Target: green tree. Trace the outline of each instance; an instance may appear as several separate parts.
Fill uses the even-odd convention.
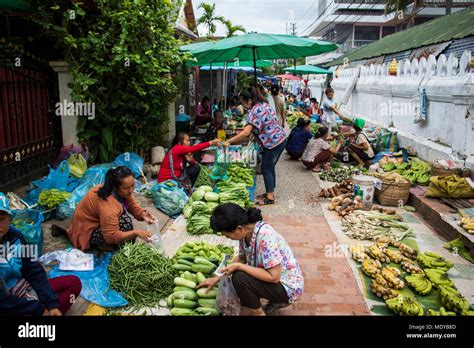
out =
[[[241,32],[246,33],[246,29],[243,26],[239,25],[233,25],[232,21],[230,20],[225,20],[224,24],[225,24],[227,31],[227,37],[231,37],[235,35],[235,33],[240,31]]]
[[[208,29],[208,37],[215,33],[217,29],[216,24],[218,22],[225,24],[225,20],[223,16],[216,16],[216,4],[209,4],[203,2],[199,4],[198,9],[202,9],[204,11],[202,15],[198,18],[197,23],[199,25],[205,25]]]
[[[69,8],[63,0],[30,0],[39,9],[32,19],[42,27],[42,33],[61,44],[73,78],[72,87],[73,100],[79,102],[91,102],[95,104],[95,118],[78,117],[78,138],[88,143],[91,149],[91,157],[94,162],[109,162],[120,152],[133,151],[143,155],[151,147],[162,142],[168,120],[168,106],[176,98],[177,90],[174,75],[183,60],[171,23],[175,21],[171,16],[177,11],[169,0],[94,0],[95,11],[87,12],[78,3]]]
[[[415,19],[419,8],[424,6],[424,0],[388,0],[385,5],[385,14],[390,14],[395,12],[402,11],[405,13],[409,5],[413,4],[411,16],[410,14],[407,25],[409,27],[413,27]]]

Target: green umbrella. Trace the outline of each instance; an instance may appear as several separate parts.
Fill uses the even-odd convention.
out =
[[[200,45],[199,44],[187,45],[180,48],[184,51],[188,51],[198,60],[200,64],[209,64],[217,62],[226,62],[233,61],[236,57],[241,61],[253,61],[256,69],[256,61],[260,59],[294,59],[311,56],[333,51],[337,49],[338,45],[330,42],[315,40],[301,37],[285,35],[271,34],[248,33],[243,35],[234,36],[214,42]],[[255,83],[257,83],[256,70],[255,71]]]
[[[255,62],[251,61],[229,61],[231,62],[227,62],[213,63],[212,66],[215,67],[228,67],[226,68],[231,69],[234,67],[253,67]],[[272,61],[266,60],[257,60],[256,65],[257,63],[257,68],[266,67],[273,65]],[[186,64],[189,66],[200,66],[209,65],[209,63],[205,64],[201,64],[198,60],[198,62],[188,61]]]
[[[331,74],[334,73],[330,70],[324,69],[316,66],[308,65],[300,65],[298,66],[285,68],[284,71],[285,71],[297,74]]]

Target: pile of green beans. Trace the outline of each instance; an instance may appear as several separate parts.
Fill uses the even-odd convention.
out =
[[[136,308],[145,307],[153,307],[157,305],[159,301],[173,292],[174,284],[174,273],[173,262],[160,254],[153,248],[143,243],[126,243],[119,251],[115,253],[109,266],[110,284],[111,288],[121,293],[129,303],[129,305]]]

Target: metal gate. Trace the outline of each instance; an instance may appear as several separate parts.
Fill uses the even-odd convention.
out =
[[[21,183],[43,172],[51,162],[54,155],[55,144],[52,120],[53,102],[51,97],[57,95],[57,84],[54,73],[46,62],[26,52],[21,46],[17,46],[4,39],[0,39],[0,186],[0,191]]]

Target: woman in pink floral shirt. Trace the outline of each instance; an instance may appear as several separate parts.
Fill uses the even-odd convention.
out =
[[[216,231],[222,232],[225,236],[233,240],[239,240],[239,254],[228,267],[222,270],[228,274],[232,274],[232,281],[240,300],[241,305],[248,308],[253,315],[264,315],[278,308],[284,307],[297,300],[303,294],[304,281],[301,269],[285,239],[271,226],[264,222],[259,209],[253,208],[246,210],[233,203],[226,203],[216,208],[211,217],[211,227]],[[212,288],[220,280],[219,276],[206,280],[198,286]],[[260,301],[261,297],[266,299],[270,302],[262,308]]]

